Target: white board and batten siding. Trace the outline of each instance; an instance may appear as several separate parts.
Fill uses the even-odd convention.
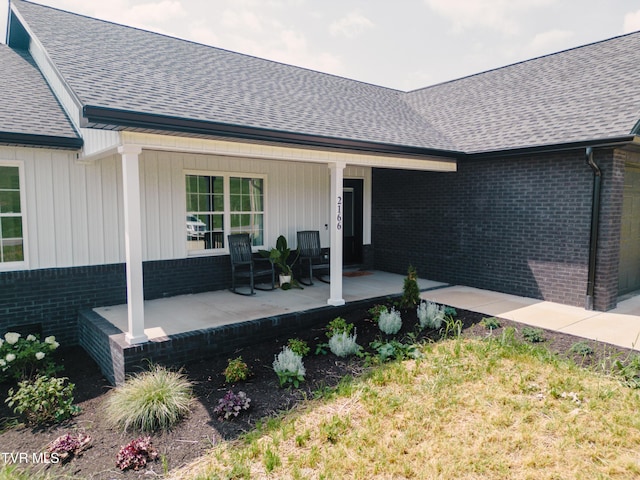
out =
[[[86,164],[77,160],[76,152],[30,148],[0,147],[0,160],[22,164],[24,175],[25,203],[23,210],[28,261],[26,268],[33,269],[121,263],[125,260],[122,171],[120,155],[114,154]],[[140,157],[141,199],[144,260],[160,260],[186,257],[185,220],[186,209],[185,174],[191,172],[260,175],[265,177],[265,236],[267,246],[274,246],[277,235],[284,234],[293,248],[296,230],[315,229],[320,231],[323,246],[329,246],[329,233],[325,226],[329,221],[329,171],[327,164],[242,158],[216,155],[145,150]],[[346,167],[345,178],[363,178],[365,187],[365,244],[370,241],[370,191],[371,173],[369,167]]]

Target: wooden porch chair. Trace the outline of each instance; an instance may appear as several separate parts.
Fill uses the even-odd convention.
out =
[[[271,290],[275,289],[275,271],[273,263],[270,259],[253,257],[251,241],[249,234],[243,233],[228,235],[228,242],[231,262],[232,280],[232,285],[230,289],[233,293],[244,295],[254,295],[256,290]],[[246,293],[242,292],[237,289],[237,279],[247,279],[251,293]],[[267,288],[255,286],[255,278],[270,278],[271,287]]]
[[[313,285],[313,276],[325,283],[330,283],[321,276],[329,274],[329,256],[322,251],[320,240],[319,231],[310,231],[297,231],[297,244],[299,263],[299,282],[305,285]],[[306,276],[309,280],[309,284],[302,280]]]

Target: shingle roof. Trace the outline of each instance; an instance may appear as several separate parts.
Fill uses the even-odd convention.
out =
[[[577,142],[628,135],[640,117],[640,32],[638,32],[508,66],[408,93],[405,98],[411,106],[451,139],[459,149],[468,153]]]
[[[0,108],[0,142],[5,143],[25,144],[49,146],[60,146],[79,147],[81,142],[76,132],[39,71],[27,53],[15,51],[3,44],[0,44],[0,92],[2,92],[2,108]]]
[[[640,117],[640,33],[626,35],[410,92],[403,92],[223,50],[70,13],[21,0],[12,0],[14,5],[83,106],[128,111],[144,114],[323,137],[454,152],[478,153],[621,137],[629,134]]]
[[[401,100],[402,92],[219,49],[86,17],[23,1],[17,0],[12,3],[43,46],[61,74],[83,104],[173,117],[193,119],[288,132],[382,143],[450,150],[455,146]]]

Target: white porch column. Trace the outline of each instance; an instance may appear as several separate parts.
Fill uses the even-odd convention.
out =
[[[139,156],[142,150],[137,146],[125,145],[117,148],[122,160],[125,235],[127,295],[128,319],[128,331],[125,337],[129,344],[145,343],[148,339],[144,331],[144,309],[142,255],[142,239],[139,168]]]
[[[331,174],[331,212],[330,227],[331,231],[330,236],[330,298],[326,301],[330,305],[337,306],[346,304],[343,298],[342,285],[342,278],[343,236],[343,210],[344,206],[343,191],[343,173],[345,166],[344,162],[329,163]]]

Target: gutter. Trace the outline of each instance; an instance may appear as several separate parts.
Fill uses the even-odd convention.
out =
[[[593,147],[587,147],[585,153],[586,162],[591,168],[594,175],[593,182],[592,201],[591,224],[589,253],[587,290],[585,300],[585,310],[594,310],[594,297],[596,268],[597,246],[598,240],[600,208],[602,172],[598,165],[595,162],[593,158]]]
[[[0,132],[0,144],[17,145],[33,147],[46,147],[63,149],[78,150],[82,147],[84,142],[82,138],[47,136],[49,135],[36,135],[20,133]]]
[[[355,140],[254,127],[178,117],[136,112],[95,106],[87,105],[82,108],[83,119],[82,127],[106,128],[111,127],[115,130],[121,130],[120,126],[145,130],[169,131],[261,141],[285,143],[324,148],[334,148],[386,154],[456,158],[465,156],[462,152],[380,143],[362,140]]]

